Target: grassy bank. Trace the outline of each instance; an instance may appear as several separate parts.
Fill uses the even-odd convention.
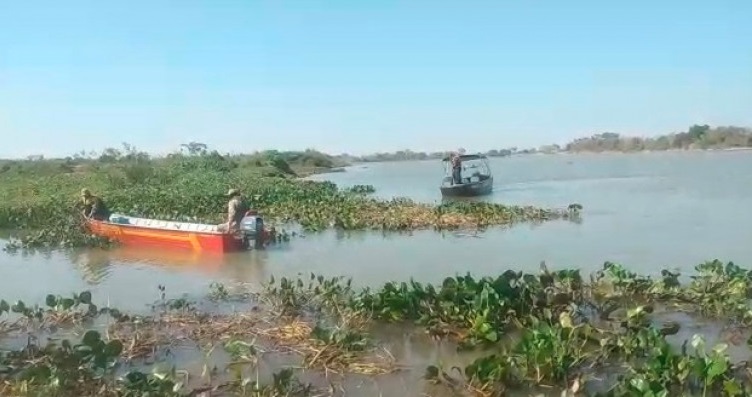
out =
[[[577,210],[552,210],[528,207],[479,203],[467,204],[425,205],[406,200],[381,201],[367,197],[372,187],[362,186],[344,191],[330,183],[303,181],[296,178],[302,171],[294,171],[311,164],[330,170],[338,164],[307,152],[299,156],[270,154],[259,157],[238,158],[205,152],[173,155],[163,159],[151,159],[147,155],[133,152],[129,154],[72,163],[68,160],[40,160],[15,163],[0,173],[0,228],[36,230],[17,242],[16,246],[74,246],[102,243],[81,233],[77,205],[80,188],[86,187],[103,198],[114,212],[150,218],[217,223],[223,220],[226,204],[223,194],[231,187],[241,189],[249,205],[261,211],[270,221],[298,223],[308,230],[314,231],[332,227],[348,229],[408,230],[422,228],[484,227],[526,221],[540,221],[577,216]]]
[[[0,332],[7,350],[0,355],[0,394],[12,396],[52,395],[63,396],[194,396],[198,395],[231,396],[336,395],[353,377],[377,382],[392,379],[399,370],[420,374],[412,378],[429,395],[504,395],[517,392],[550,395],[643,396],[702,395],[746,396],[752,391],[749,365],[729,358],[729,345],[746,345],[752,318],[748,298],[752,290],[752,272],[732,264],[715,261],[698,265],[687,284],[680,282],[680,274],[665,270],[654,278],[635,274],[617,264],[607,263],[588,279],[574,269],[550,270],[543,267],[535,275],[508,271],[493,277],[450,276],[440,285],[428,285],[413,281],[388,283],[376,289],[354,290],[346,279],[317,277],[271,280],[259,294],[214,284],[204,300],[168,299],[164,292],[150,315],[136,316],[97,306],[86,291],[66,297],[49,295],[42,306],[0,301]],[[377,338],[378,331],[391,328],[455,346],[458,352],[474,350],[473,358],[456,371],[436,365],[404,368],[401,359],[386,350],[390,341]],[[714,336],[697,333],[696,321],[711,321],[730,330],[727,342],[713,347],[705,342]],[[169,353],[186,349],[198,352],[192,357],[205,362],[203,370],[183,372],[182,363]],[[682,312],[689,316],[691,325],[665,320],[667,314]],[[45,341],[34,337],[51,333],[66,339]],[[681,333],[683,326],[693,326],[693,333]]]

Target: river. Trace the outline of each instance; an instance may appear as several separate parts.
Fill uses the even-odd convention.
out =
[[[0,253],[0,298],[42,304],[47,293],[69,296],[73,291],[90,290],[97,305],[108,305],[130,312],[150,312],[150,304],[160,298],[159,286],[164,286],[167,297],[203,300],[214,281],[227,285],[240,283],[255,287],[271,277],[313,273],[353,277],[355,285],[376,285],[389,280],[415,279],[436,282],[448,275],[469,272],[478,275],[497,274],[508,269],[536,271],[541,260],[553,268],[578,267],[585,273],[599,268],[605,260],[618,261],[639,272],[653,274],[668,266],[690,271],[695,264],[710,259],[733,260],[746,267],[752,258],[752,213],[746,209],[752,199],[752,152],[691,152],[673,153],[526,156],[491,160],[495,178],[494,194],[483,199],[495,202],[560,207],[579,202],[584,207],[581,222],[561,221],[491,229],[478,233],[419,231],[404,234],[330,231],[292,238],[291,242],[265,249],[223,256],[118,247],[110,250],[77,250],[40,253]],[[427,364],[466,365],[481,352],[457,353],[454,344],[430,340],[423,332],[389,326],[374,332],[402,366],[413,369],[374,379],[346,378],[347,395],[426,395],[426,386],[421,377]],[[375,195],[384,198],[402,196],[425,202],[438,202],[442,168],[435,162],[405,162],[357,165],[342,173],[318,175],[312,179],[330,180],[342,186],[371,183],[377,190]],[[697,332],[705,335],[710,346],[727,339],[722,325],[680,313],[666,313],[656,318],[681,322],[681,331],[672,339],[677,345]],[[172,361],[196,375],[207,365],[203,353],[192,347],[175,350]],[[729,351],[734,362],[749,358],[750,351],[742,345]],[[220,350],[210,362],[228,363],[228,355]],[[301,374],[306,382],[319,376],[314,372]],[[279,367],[277,362],[266,357],[264,366]],[[248,311],[247,301],[230,310]]]
[[[493,202],[561,207],[577,202],[584,206],[581,222],[558,221],[535,225],[525,224],[473,234],[426,231],[398,234],[332,231],[293,238],[289,243],[263,250],[219,257],[118,247],[110,251],[89,250],[29,255],[0,253],[0,290],[3,298],[41,303],[47,293],[65,294],[89,288],[99,302],[107,302],[122,309],[140,311],[159,296],[158,285],[165,285],[168,295],[201,298],[212,282],[257,284],[270,277],[312,273],[353,277],[357,285],[375,285],[388,280],[414,279],[435,282],[450,274],[470,272],[477,275],[497,274],[507,269],[536,270],[542,260],[553,268],[578,267],[585,273],[599,268],[605,260],[621,262],[636,272],[657,273],[663,266],[690,270],[695,264],[710,259],[733,260],[744,267],[752,262],[752,212],[747,210],[752,197],[752,152],[683,152],[627,154],[541,155],[491,159],[495,180],[494,194],[485,198]],[[345,172],[314,176],[343,185],[372,184],[377,190],[377,197],[403,196],[426,202],[439,202],[438,185],[443,172],[438,162],[403,162],[356,165]]]

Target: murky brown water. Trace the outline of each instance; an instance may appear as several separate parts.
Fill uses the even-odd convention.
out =
[[[553,268],[578,267],[585,273],[599,268],[605,260],[618,261],[638,272],[654,274],[667,265],[690,271],[694,265],[707,259],[733,260],[742,267],[752,264],[752,212],[746,210],[752,198],[752,152],[729,153],[673,153],[622,155],[536,156],[493,160],[497,191],[487,200],[563,207],[574,202],[584,204],[582,223],[560,221],[537,225],[523,224],[507,229],[494,229],[479,234],[443,233],[420,231],[404,234],[330,231],[296,238],[278,247],[223,256],[128,248],[42,253],[32,255],[0,253],[0,299],[42,303],[48,293],[65,295],[85,289],[93,291],[95,301],[130,311],[148,311],[148,305],[159,298],[158,285],[165,285],[168,297],[204,298],[212,282],[248,284],[255,287],[267,278],[311,273],[353,277],[355,285],[377,285],[389,280],[405,280],[411,277],[427,282],[436,282],[454,273],[497,274],[509,268],[535,271],[543,259]],[[387,381],[374,384],[371,379],[352,378],[352,395],[420,395],[426,386],[417,381],[426,365],[443,361],[448,365],[466,363],[473,355],[457,355],[451,346],[431,341],[422,336],[399,329],[386,331],[392,352],[405,364],[419,370],[389,376]],[[439,201],[437,185],[441,168],[430,162],[362,165],[344,173],[319,176],[343,184],[373,184],[381,196],[405,195],[421,201]],[[726,339],[728,331],[680,314],[670,316],[684,324],[678,340],[699,332],[706,333],[709,345]],[[204,362],[193,352],[186,352],[180,366],[198,368]],[[733,359],[750,359],[748,349],[731,349]]]
[[[523,224],[506,229],[492,229],[480,234],[446,233],[423,231],[401,234],[332,231],[295,238],[291,242],[271,249],[216,257],[185,253],[126,248],[103,252],[94,250],[29,256],[0,253],[0,290],[4,297],[40,300],[49,292],[65,293],[87,287],[121,305],[137,308],[156,296],[156,286],[163,283],[172,293],[203,294],[211,281],[257,283],[273,274],[283,276],[312,272],[353,277],[357,285],[372,285],[411,278],[434,283],[454,273],[496,274],[509,268],[536,270],[541,260],[553,267],[580,267],[585,272],[598,269],[605,260],[620,262],[637,272],[656,273],[662,267],[678,267],[689,270],[699,262],[714,258],[733,260],[742,266],[752,262],[752,212],[746,210],[752,198],[752,152],[711,153],[707,152],[621,155],[535,156],[493,160],[492,165],[496,175],[496,192],[487,200],[563,207],[575,201],[584,205],[582,223],[559,221],[537,225]],[[425,201],[438,200],[437,180],[440,170],[434,163],[371,164],[347,172],[316,176],[344,184],[371,183],[384,195],[401,194]]]

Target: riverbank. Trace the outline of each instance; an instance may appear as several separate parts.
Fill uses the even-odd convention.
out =
[[[728,126],[691,125],[687,131],[652,137],[638,136],[628,136],[610,132],[606,132],[585,137],[575,139],[563,145],[555,144],[543,145],[537,148],[531,148],[520,150],[516,147],[503,149],[493,149],[480,153],[490,157],[505,157],[536,154],[592,153],[614,152],[627,153],[670,151],[721,150],[749,150],[752,146],[752,128]],[[361,156],[344,156],[348,162],[383,162],[416,161],[428,160],[437,161],[447,156],[451,152],[415,152],[408,149],[396,152],[388,153],[379,153]]]
[[[752,147],[731,147],[727,148],[689,148],[681,149],[673,148],[662,150],[652,150],[648,149],[638,150],[579,150],[539,151],[520,153],[514,153],[507,155],[486,155],[491,159],[499,159],[519,157],[540,156],[566,155],[570,156],[583,155],[592,155],[601,154],[605,155],[614,154],[646,154],[651,153],[655,154],[668,153],[691,153],[714,152],[741,152],[752,151]],[[354,161],[346,167],[368,166],[369,164],[390,163],[427,162],[440,162],[442,157],[434,158],[404,159],[392,159],[394,158],[380,160]]]

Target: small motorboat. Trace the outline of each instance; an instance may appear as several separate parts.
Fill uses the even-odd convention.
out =
[[[124,245],[135,246],[148,246],[160,248],[180,249],[204,252],[221,253],[245,250],[254,247],[258,248],[263,247],[265,243],[273,239],[275,232],[274,228],[266,228],[262,218],[252,211],[248,211],[242,221],[239,232],[224,232],[219,230],[218,225],[180,222],[133,217],[116,214],[111,215],[108,221],[103,221],[90,219],[86,221],[89,231],[95,235],[111,239]]]
[[[443,159],[445,174],[440,189],[443,197],[470,197],[490,194],[493,189],[493,179],[487,156],[480,154],[463,155],[459,157],[462,165],[459,184],[453,179],[451,156],[447,157]]]

